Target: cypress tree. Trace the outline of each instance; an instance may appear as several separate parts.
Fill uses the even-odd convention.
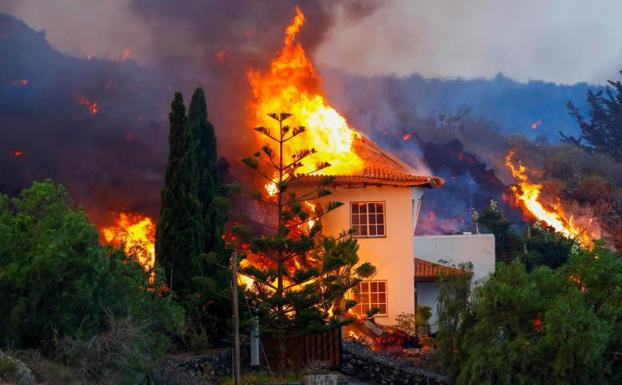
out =
[[[191,128],[187,121],[182,93],[175,93],[169,116],[170,129],[169,134],[169,155],[164,187],[161,194],[161,208],[156,237],[156,262],[165,269],[167,283],[182,299],[193,292],[192,278],[201,274],[201,263],[199,257],[203,249],[203,221],[201,213],[201,206],[198,198],[196,157],[195,153],[196,147]]]
[[[199,87],[194,91],[188,112],[188,120],[195,140],[195,153],[197,168],[197,180],[198,198],[202,207],[201,211],[204,224],[204,252],[211,252],[222,253],[223,247],[222,234],[224,223],[224,217],[214,201],[216,197],[222,193],[218,172],[218,166],[217,143],[214,126],[208,119],[208,115],[205,96],[203,89]]]
[[[193,134],[195,147],[197,196],[201,206],[201,213],[203,224],[203,232],[202,249],[205,261],[200,278],[194,279],[198,290],[194,305],[189,307],[192,325],[198,334],[210,330],[210,338],[214,339],[225,336],[228,332],[227,320],[230,319],[230,281],[229,270],[222,267],[227,265],[228,256],[224,249],[224,242],[222,238],[227,205],[227,201],[223,196],[225,192],[220,180],[218,164],[217,143],[214,126],[208,119],[208,115],[205,95],[203,89],[199,87],[194,92],[188,111],[188,122]]]

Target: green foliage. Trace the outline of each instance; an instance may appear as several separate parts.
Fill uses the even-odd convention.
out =
[[[230,319],[230,279],[229,270],[223,266],[228,266],[228,257],[223,240],[223,231],[229,204],[228,200],[222,195],[226,193],[221,183],[218,166],[217,144],[214,125],[209,121],[205,96],[203,89],[199,87],[194,92],[188,111],[187,118],[195,145],[197,196],[201,209],[202,233],[203,241],[201,260],[202,270],[192,277],[192,282],[197,291],[198,295],[186,298],[186,305],[191,321],[191,333],[195,335],[210,336],[215,339],[229,333],[229,329],[227,320]]]
[[[619,81],[608,81],[609,85],[605,90],[600,90],[596,92],[589,90],[587,94],[587,101],[590,107],[590,120],[589,122],[584,118],[579,110],[573,103],[569,102],[568,106],[570,113],[577,121],[581,129],[581,135],[578,139],[562,135],[566,140],[580,145],[584,145],[587,149],[606,154],[618,161],[622,160],[622,83]]]
[[[13,199],[0,195],[0,294],[0,343],[5,346],[24,348],[34,348],[53,341],[56,337],[88,338],[107,330],[107,313],[119,317],[129,317],[146,326],[141,337],[147,342],[150,360],[157,361],[163,354],[168,341],[166,334],[179,330],[182,322],[181,310],[167,297],[160,296],[161,283],[157,276],[152,287],[149,283],[149,275],[140,265],[117,250],[99,245],[97,232],[87,220],[83,211],[75,208],[63,187],[50,181],[36,182]]]
[[[622,367],[618,358],[622,349],[619,343],[622,336],[622,260],[607,250],[597,246],[594,251],[580,249],[570,257],[568,263],[555,270],[545,267],[539,267],[529,272],[517,261],[509,265],[500,264],[496,273],[480,286],[476,287],[470,299],[468,293],[468,284],[454,281],[442,283],[439,301],[439,346],[445,367],[455,384],[601,384],[618,383],[622,378]]]
[[[479,224],[484,226],[495,235],[495,248],[497,261],[510,262],[516,257],[520,249],[520,239],[515,233],[512,228],[512,223],[508,221],[501,211],[497,202],[491,199],[490,205],[478,216]]]
[[[201,274],[203,266],[199,257],[204,252],[204,223],[201,206],[198,196],[197,175],[196,146],[192,131],[187,121],[183,99],[181,93],[176,93],[172,103],[169,118],[170,127],[169,136],[169,155],[164,187],[161,194],[161,208],[156,237],[156,263],[164,269],[167,282],[170,288],[181,298],[185,298],[196,291],[191,278]]]
[[[538,222],[528,228],[528,235],[525,240],[525,248],[526,252],[521,258],[529,272],[539,266],[547,266],[554,269],[559,267],[566,263],[572,251],[576,244],[574,240],[566,238],[545,228]]]

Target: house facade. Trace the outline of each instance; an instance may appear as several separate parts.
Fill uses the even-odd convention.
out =
[[[354,310],[360,314],[365,314],[371,308],[381,309],[374,317],[377,323],[389,325],[395,324],[395,317],[401,313],[413,313],[415,308],[414,266],[413,259],[414,252],[412,239],[417,221],[424,192],[429,189],[442,186],[444,182],[441,178],[418,175],[415,171],[384,151],[364,137],[358,140],[356,152],[365,162],[365,168],[359,172],[346,175],[325,175],[306,177],[303,183],[316,184],[322,179],[331,176],[334,180],[327,186],[333,193],[321,199],[323,204],[332,201],[343,202],[342,206],[326,214],[322,219],[323,234],[335,236],[352,228],[359,245],[359,254],[360,262],[371,262],[376,268],[376,275],[361,283],[353,295],[358,303]]]

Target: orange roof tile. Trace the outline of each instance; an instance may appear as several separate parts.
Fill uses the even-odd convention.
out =
[[[429,282],[434,281],[441,275],[472,275],[472,272],[465,270],[445,265],[424,260],[415,257],[415,282],[420,281]]]
[[[334,179],[331,184],[348,185],[380,185],[403,186],[415,186],[432,188],[441,187],[445,183],[443,179],[439,177],[422,175],[411,167],[400,161],[397,157],[382,149],[367,137],[362,134],[354,140],[353,149],[364,162],[365,166],[362,170],[346,175],[338,175],[330,174],[330,167],[326,169],[327,173],[304,176],[297,180],[297,183],[310,184],[316,184],[328,177],[333,177]]]

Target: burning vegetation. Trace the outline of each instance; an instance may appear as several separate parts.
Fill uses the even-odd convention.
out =
[[[127,255],[135,258],[146,271],[153,271],[155,266],[155,242],[156,226],[154,222],[151,218],[138,214],[121,212],[114,215],[114,223],[107,227],[103,227],[101,230],[102,241],[124,250]]]
[[[593,243],[592,239],[587,228],[582,227],[576,224],[572,215],[568,215],[564,210],[560,198],[555,196],[553,204],[545,204],[542,195],[543,184],[531,182],[527,174],[530,170],[519,161],[515,163],[514,156],[514,152],[509,152],[506,158],[506,165],[518,183],[510,188],[514,196],[526,213],[531,216],[551,227],[557,232],[568,238],[575,239],[585,247],[591,247]]]

